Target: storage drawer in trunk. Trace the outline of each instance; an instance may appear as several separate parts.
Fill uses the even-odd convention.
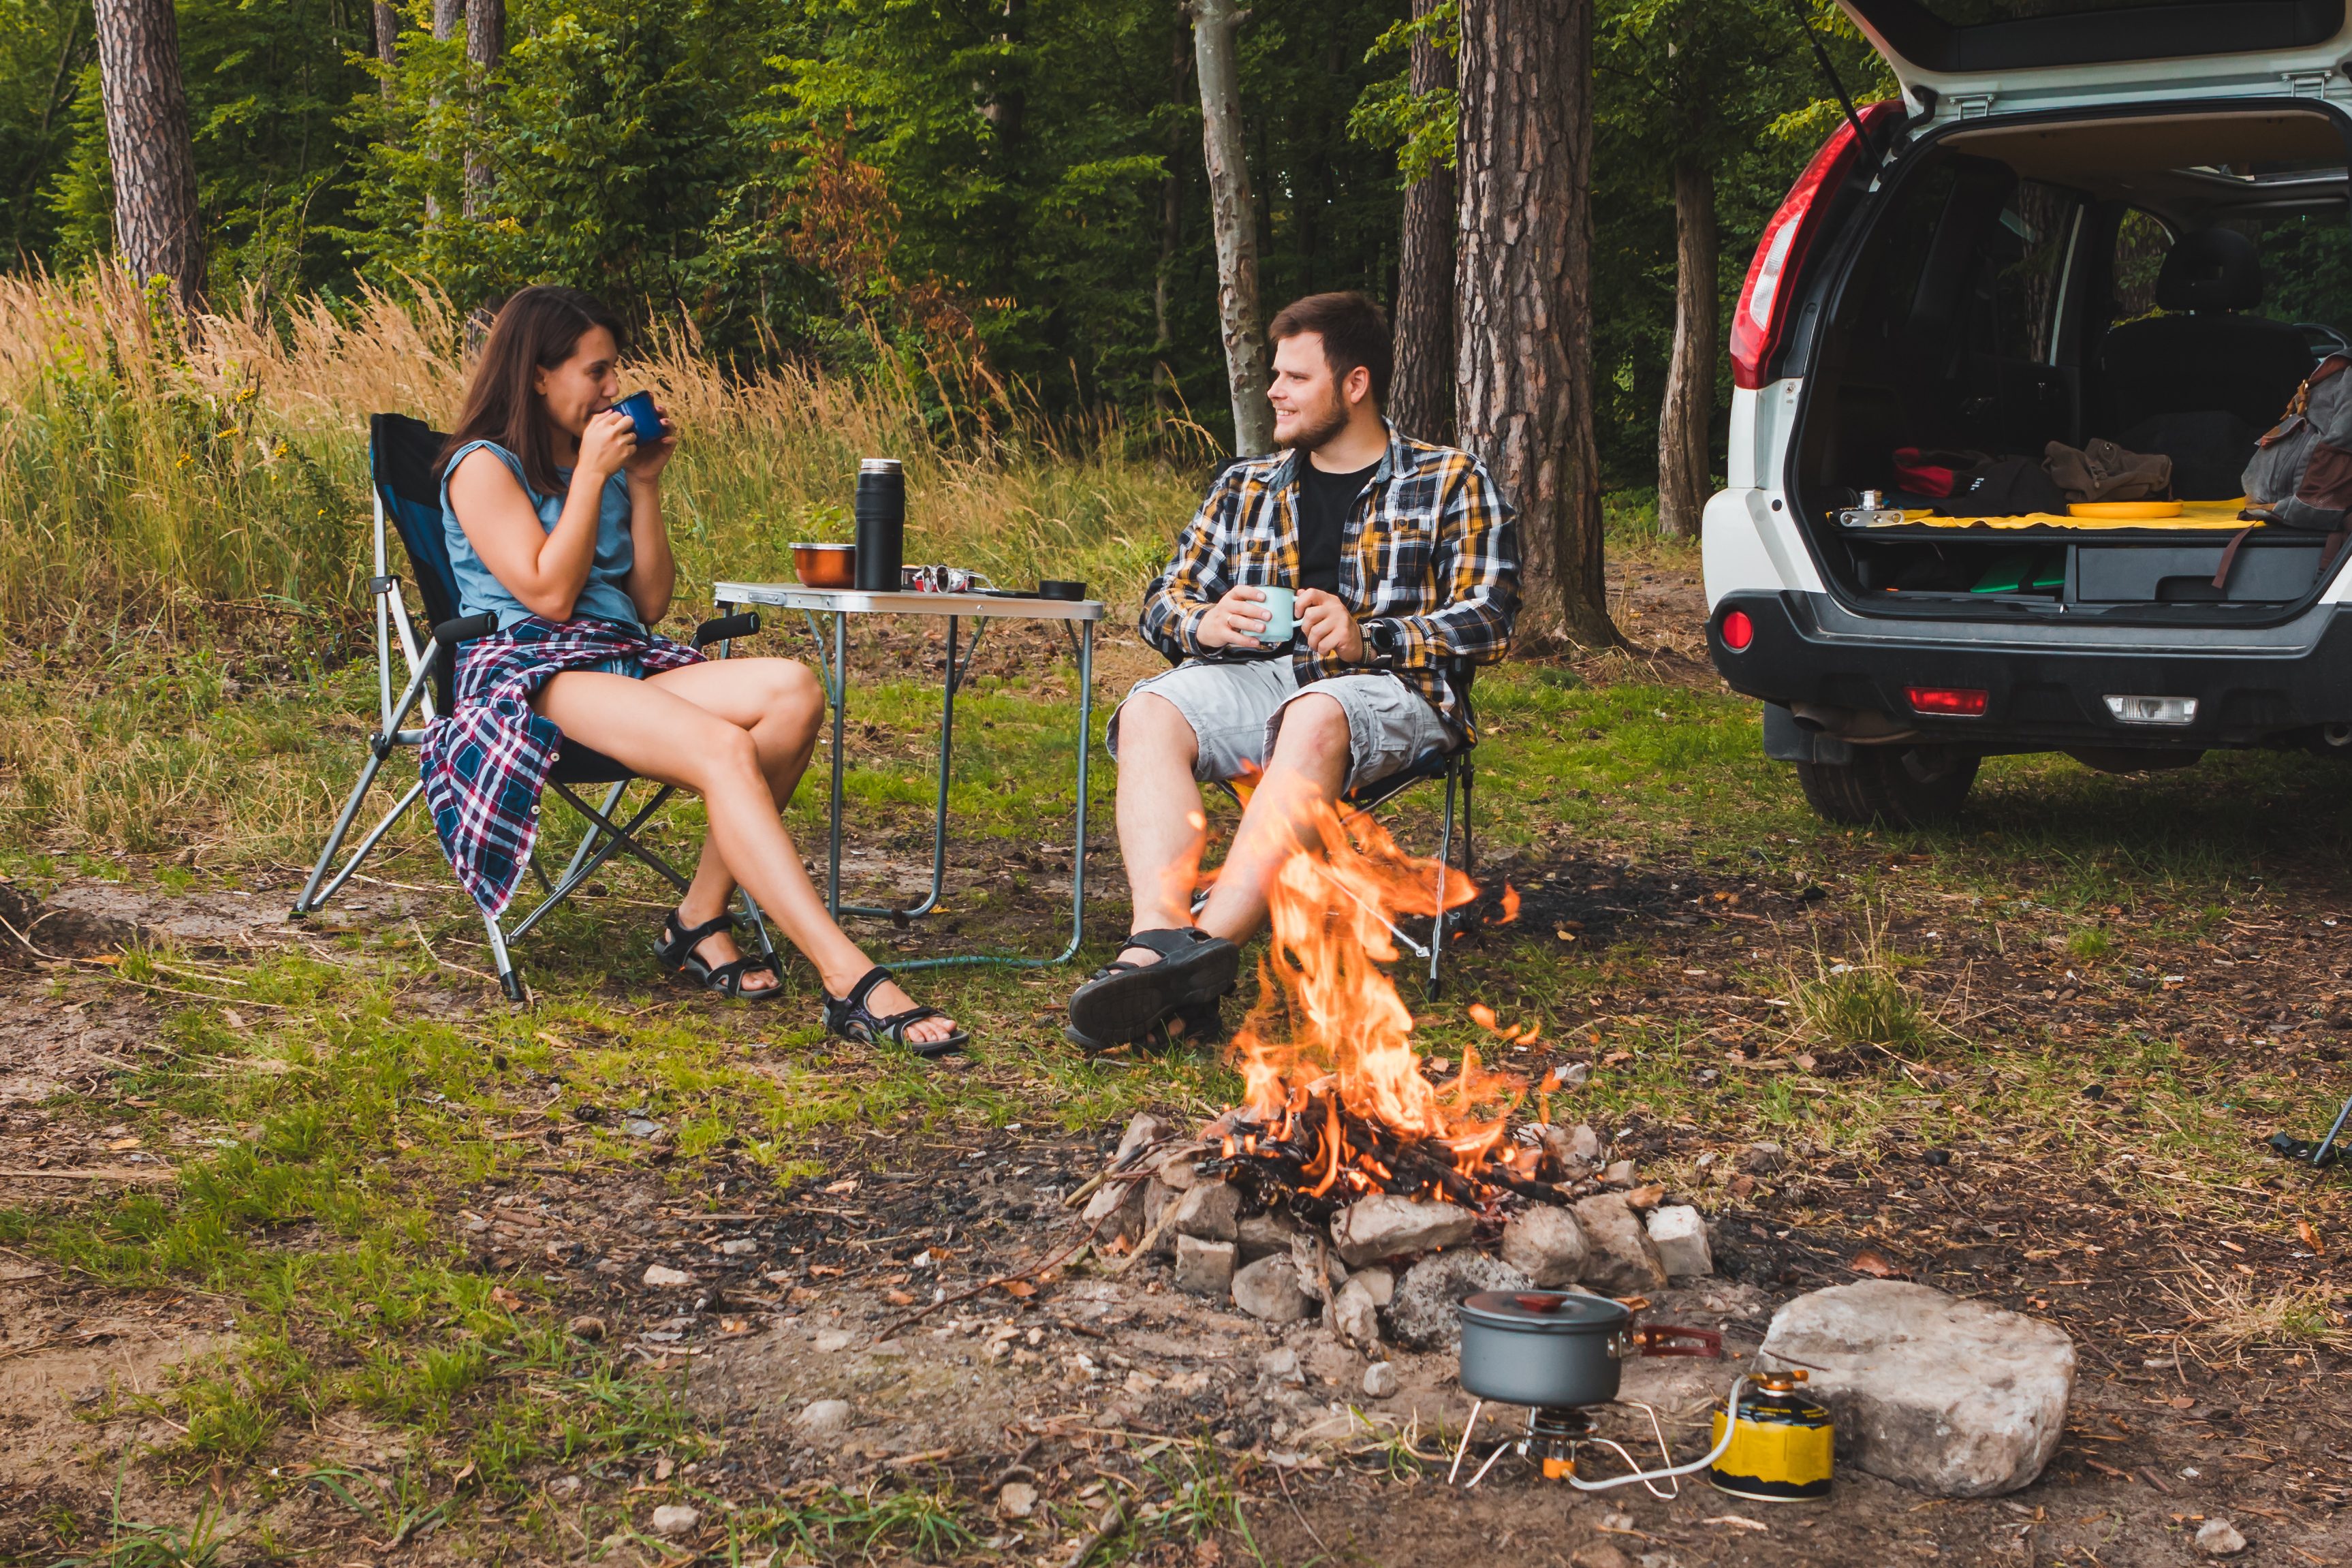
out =
[[[2321,541],[2257,543],[2251,538],[2237,554],[2223,591],[2212,585],[2227,546],[2221,544],[2083,546],[2077,549],[2076,598],[2084,603],[2293,602],[2311,590],[2320,566]]]

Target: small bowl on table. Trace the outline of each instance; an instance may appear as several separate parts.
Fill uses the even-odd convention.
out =
[[[849,589],[855,585],[856,550],[855,544],[794,542],[791,548],[797,576],[802,585],[829,589]]]

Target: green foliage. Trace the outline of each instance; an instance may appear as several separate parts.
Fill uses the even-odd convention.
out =
[[[1411,89],[1409,57],[1412,46],[1424,40],[1448,56],[1458,56],[1460,40],[1460,0],[1446,0],[1423,16],[1394,24],[1381,33],[1367,55],[1367,62],[1392,59],[1402,62],[1397,73],[1370,85],[1349,116],[1350,133],[1374,146],[1396,149],[1399,169],[1407,184],[1417,182],[1435,168],[1457,166],[1458,90],[1447,87],[1417,93]]]

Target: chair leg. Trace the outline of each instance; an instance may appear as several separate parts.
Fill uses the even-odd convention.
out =
[[[1442,991],[1440,970],[1450,917],[1444,906],[1445,879],[1452,861],[1452,846],[1455,819],[1455,795],[1459,768],[1449,766],[1445,773],[1446,790],[1437,874],[1437,910],[1433,927],[1425,994],[1433,1003],[1440,998]]]
[[[504,931],[498,918],[484,912],[483,919],[498,979],[503,992],[511,1002],[521,1003],[527,999],[526,988],[510,958]]]
[[[298,919],[318,907],[318,889],[361,807],[383,762],[371,751],[352,793],[338,816],[320,856],[290,913]]]
[[[1475,842],[1473,820],[1473,793],[1475,783],[1475,756],[1465,754],[1459,758],[1463,794],[1462,819],[1463,845],[1462,868],[1465,876],[1475,876]]]

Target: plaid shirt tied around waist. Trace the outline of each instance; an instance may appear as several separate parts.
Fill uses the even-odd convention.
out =
[[[657,634],[586,617],[558,624],[535,616],[467,645],[460,652],[452,713],[437,716],[426,729],[419,770],[436,835],[462,887],[492,917],[504,913],[528,865],[538,831],[540,797],[563,740],[560,727],[531,710],[529,699],[556,673],[598,668],[649,673],[701,662],[704,656]]]
[[[1340,552],[1338,592],[1368,636],[1376,622],[1394,627],[1398,651],[1357,666],[1311,651],[1302,638],[1289,654],[1301,687],[1320,679],[1370,669],[1391,669],[1433,705],[1459,741],[1475,740],[1467,704],[1445,676],[1449,662],[1491,663],[1507,655],[1519,596],[1515,514],[1480,461],[1469,453],[1406,437],[1390,425],[1388,449],[1349,511]],[[1250,655],[1202,647],[1196,634],[1208,609],[1234,586],[1298,586],[1297,466],[1308,459],[1296,451],[1237,462],[1222,475],[1181,535],[1171,562],[1147,589],[1139,628],[1149,642],[1172,658],[1231,659]]]

